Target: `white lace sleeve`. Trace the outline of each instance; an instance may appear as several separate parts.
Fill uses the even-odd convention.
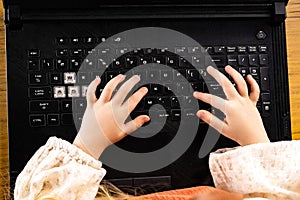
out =
[[[300,141],[283,141],[281,142],[256,144],[229,149],[221,149],[211,154],[209,161],[210,168],[214,181],[216,187],[222,189],[233,192],[244,194],[245,197],[263,197],[269,199],[287,200],[290,199],[300,199]]]
[[[15,200],[26,200],[50,198],[56,199],[81,200],[85,200],[94,199],[99,188],[99,184],[106,172],[102,167],[102,163],[68,142],[57,138],[53,137],[48,140],[46,144],[39,149],[30,160],[17,178],[15,187],[14,196]]]

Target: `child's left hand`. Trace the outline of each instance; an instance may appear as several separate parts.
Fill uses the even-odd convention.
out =
[[[117,92],[113,95],[113,92],[118,85],[125,79],[125,76],[120,74],[107,83],[99,99],[96,98],[95,93],[97,87],[100,83],[100,79],[99,77],[92,81],[87,90],[87,107],[82,122],[81,127],[73,143],[75,145],[91,155],[95,158],[98,159],[105,148],[114,143],[117,142],[140,127],[151,119],[146,115],[141,115],[126,123],[125,122],[129,115],[140,101],[144,97],[148,91],[146,87],[142,87],[131,96],[124,102],[125,98],[131,90],[140,80],[139,76],[136,75],[132,77],[121,86]]]

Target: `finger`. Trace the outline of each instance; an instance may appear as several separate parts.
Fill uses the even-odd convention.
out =
[[[237,89],[240,95],[244,97],[247,97],[248,95],[248,88],[246,83],[244,79],[240,73],[235,70],[235,69],[230,66],[226,66],[225,69],[226,72],[232,77],[234,81],[237,85]]]
[[[254,104],[255,106],[259,98],[260,94],[260,89],[258,84],[254,78],[250,75],[248,75],[247,78],[247,82],[249,83],[251,90],[249,97],[250,99]]]
[[[208,124],[219,132],[226,136],[227,137],[226,135],[228,127],[228,125],[224,122],[222,121],[211,113],[205,110],[200,110],[197,112],[197,116],[206,123]]]
[[[140,77],[137,75],[135,75],[133,76],[123,84],[114,96],[113,99],[114,102],[118,104],[118,105],[123,103],[124,100],[128,94],[136,84],[140,81]]]
[[[121,74],[119,74],[119,75],[115,77],[107,83],[103,90],[101,95],[100,96],[99,101],[104,103],[110,101],[112,96],[113,91],[114,91],[118,84],[122,82],[125,78],[125,76]]]
[[[236,90],[233,85],[225,75],[220,72],[216,69],[212,67],[208,67],[207,70],[207,71],[222,87],[225,94],[228,99],[231,99],[236,97],[239,96],[238,92]]]
[[[213,95],[205,93],[199,92],[194,92],[193,95],[195,98],[200,100],[211,105],[212,106],[220,110],[221,110],[224,114],[226,110],[225,109],[226,100],[220,97]]]
[[[128,108],[128,115],[134,110],[137,105],[146,94],[147,94],[148,90],[146,87],[143,87],[141,88],[137,91],[130,97],[129,96],[128,100],[122,105]]]
[[[141,115],[139,116],[134,119],[130,121],[125,124],[125,130],[126,134],[130,134],[142,126],[142,125],[150,120],[150,117],[146,115]]]
[[[100,84],[101,80],[99,76],[97,76],[89,85],[87,89],[86,97],[88,105],[89,104],[91,104],[97,101],[97,99],[95,93],[98,85]]]

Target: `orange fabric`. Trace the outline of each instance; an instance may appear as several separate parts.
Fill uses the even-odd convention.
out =
[[[196,187],[188,188],[173,190],[155,193],[142,196],[141,195],[142,199],[153,200],[187,200],[198,194],[199,194],[202,192],[209,190],[211,187],[207,186],[198,186]]]

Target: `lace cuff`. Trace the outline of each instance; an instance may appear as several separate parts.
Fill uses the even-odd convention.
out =
[[[106,172],[102,167],[102,163],[84,152],[80,149],[66,141],[55,137],[51,137],[44,146],[41,147],[32,157],[17,178],[15,187],[14,196],[16,200],[23,199],[54,198],[52,199],[70,199],[68,200],[76,199],[83,200],[94,199],[99,188],[99,184]]]
[[[232,192],[241,193],[245,195],[245,197],[264,197],[270,199],[300,199],[300,181],[299,177],[300,171],[300,141],[281,141],[283,142],[269,143],[262,143],[229,149],[221,149],[213,153],[211,153],[209,161],[210,168],[214,181],[216,187],[222,189]]]

